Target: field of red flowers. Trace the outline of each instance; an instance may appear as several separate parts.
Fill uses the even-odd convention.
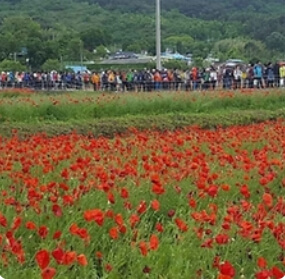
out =
[[[95,138],[74,134],[65,135],[49,138],[42,135],[36,135],[23,140],[18,139],[17,134],[10,138],[1,138],[0,149],[0,275],[6,279],[15,278],[71,279],[80,278],[129,278],[192,279],[204,278],[231,279],[236,278],[281,279],[285,274],[285,121],[279,121],[245,126],[236,126],[224,129],[204,130],[194,127],[176,131],[158,132],[154,131],[140,132],[134,129],[126,136],[117,136],[113,139]]]

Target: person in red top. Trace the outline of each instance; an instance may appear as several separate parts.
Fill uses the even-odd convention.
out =
[[[1,80],[1,84],[2,88],[5,88],[7,85],[7,73],[3,72],[2,72],[0,80]]]
[[[86,71],[83,75],[83,77],[85,89],[89,89],[90,77],[89,73],[87,72]]]
[[[161,89],[162,79],[161,75],[159,71],[160,70],[156,70],[155,74],[154,75],[155,90],[158,91]]]
[[[198,69],[195,67],[193,67],[191,71],[191,76],[192,86],[192,90],[196,90],[197,89],[198,75]]]

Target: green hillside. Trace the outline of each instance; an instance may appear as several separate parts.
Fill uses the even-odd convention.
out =
[[[107,1],[99,0],[80,1],[76,0],[16,0],[6,1],[0,0],[0,60],[11,59],[11,53],[19,53],[23,48],[27,49],[27,54],[23,54],[21,60],[28,57],[30,65],[39,68],[47,59],[62,60],[80,60],[80,56],[87,60],[94,58],[93,49],[103,45],[112,50],[120,48],[133,51],[146,50],[153,54],[155,50],[155,37],[154,0],[141,1],[137,0],[111,0]],[[252,0],[248,1],[242,0],[214,0],[210,2],[206,0],[196,1],[190,0],[162,0],[163,13],[162,24],[163,48],[168,47],[183,53],[192,52],[196,60],[204,58],[210,53],[222,59],[233,57],[250,60],[259,58],[265,60],[279,58],[285,56],[285,7],[284,0]],[[99,51],[100,56],[105,55]]]

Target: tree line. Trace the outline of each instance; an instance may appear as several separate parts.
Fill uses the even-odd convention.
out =
[[[59,66],[65,61],[93,60],[106,55],[105,47],[112,51],[119,49],[137,52],[144,50],[155,55],[155,31],[154,2],[149,0],[144,1],[134,0],[130,1],[120,0],[105,1],[97,0],[82,1],[74,0],[14,0],[6,1],[0,0],[0,61],[7,60],[16,60],[24,66],[38,69],[50,60],[57,61]],[[162,22],[163,49],[168,48],[181,53],[192,53],[195,61],[200,61],[210,54],[222,60],[229,58],[240,58],[248,61],[256,59],[266,60],[285,58],[285,17],[281,10],[285,8],[282,0],[256,0],[252,1],[220,0],[207,1],[177,0],[174,7],[173,1],[165,0],[161,2],[163,7]]]

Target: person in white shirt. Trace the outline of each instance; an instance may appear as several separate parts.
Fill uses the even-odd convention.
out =
[[[216,86],[217,86],[218,76],[217,71],[212,67],[210,71],[210,79],[211,85],[213,90],[215,90]]]
[[[121,74],[118,72],[116,75],[116,92],[121,92],[122,90],[122,83]]]
[[[239,89],[241,88],[241,84],[242,70],[241,72],[240,66],[236,66],[236,67],[233,73],[234,77],[234,89]]]

